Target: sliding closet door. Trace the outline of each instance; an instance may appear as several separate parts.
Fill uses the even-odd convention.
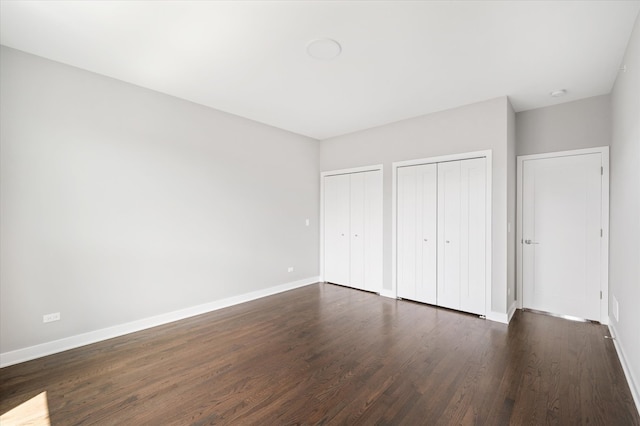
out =
[[[404,167],[397,169],[397,213],[397,273],[398,296],[404,298],[432,304],[436,304],[436,263],[437,253],[436,249],[437,223],[437,168],[436,163],[416,166]]]
[[[486,293],[485,289],[486,273],[486,158],[460,161],[461,186],[460,184],[461,200],[460,259],[460,309],[464,311],[484,315],[486,310],[485,305]]]
[[[350,239],[349,235],[350,209],[350,174],[329,176],[324,178],[324,277],[325,281],[338,284],[349,285],[350,277],[350,267],[349,263],[350,253]]]
[[[438,272],[437,297],[439,306],[455,309],[460,309],[460,271],[461,261],[460,257],[461,245],[461,169],[460,160],[438,164]]]

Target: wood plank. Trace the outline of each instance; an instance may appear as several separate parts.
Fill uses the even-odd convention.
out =
[[[328,284],[318,284],[1,369],[0,374],[0,414],[4,414],[46,391],[46,403],[51,424],[493,424],[567,424],[640,425],[640,421],[612,342],[604,339],[608,329],[598,324],[578,323],[528,312],[517,312],[509,326],[441,308],[380,297],[373,294]]]

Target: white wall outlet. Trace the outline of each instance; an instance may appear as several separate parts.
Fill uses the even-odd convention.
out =
[[[612,302],[613,314],[616,321],[617,322],[619,322],[619,304],[615,296],[612,296]]]
[[[289,273],[294,271],[294,267],[288,267],[288,271]]]
[[[305,220],[305,224],[308,228],[310,224],[310,220],[308,219]]]
[[[43,323],[47,323],[60,320],[61,317],[59,312],[55,313],[54,313],[43,315]]]

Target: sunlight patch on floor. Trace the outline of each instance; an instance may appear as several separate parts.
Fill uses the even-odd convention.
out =
[[[47,398],[47,393],[46,391],[39,394],[2,415],[0,417],[0,424],[3,426],[22,426],[26,425],[43,426],[50,426],[48,405]]]

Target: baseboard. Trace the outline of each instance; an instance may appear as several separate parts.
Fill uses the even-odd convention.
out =
[[[394,299],[398,299],[397,298],[393,291],[384,289],[379,292],[379,295],[385,297]]]
[[[633,372],[629,367],[622,342],[619,339],[618,334],[613,324],[616,321],[610,320],[610,324],[608,325],[611,336],[614,337],[614,346],[621,364],[637,409],[640,414],[640,382],[633,376]]]
[[[116,337],[187,318],[279,293],[319,282],[319,277],[315,276],[300,280],[247,293],[159,315],[119,325],[93,331],[45,343],[0,354],[0,368],[20,363],[94,343]]]
[[[508,318],[507,322],[510,322],[517,309],[517,303],[514,301],[509,309],[508,314]]]

